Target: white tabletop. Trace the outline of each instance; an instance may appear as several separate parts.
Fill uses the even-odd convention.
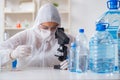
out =
[[[4,71],[0,72],[0,80],[85,80],[83,79],[87,80],[85,79],[90,80],[88,79],[95,80],[109,80],[107,79],[116,80],[120,80],[120,74],[116,73],[112,74],[101,74],[93,73],[89,71],[86,73],[80,73],[70,72],[67,70],[58,70],[50,68],[42,68],[38,69],[33,69],[29,70],[31,69],[19,71]]]

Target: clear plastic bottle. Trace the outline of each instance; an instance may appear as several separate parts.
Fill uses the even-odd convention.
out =
[[[120,74],[120,27],[119,27],[118,31],[117,35],[118,33],[117,37],[118,35],[118,69]]]
[[[114,40],[115,48],[115,57],[116,55],[115,60],[115,65],[118,66],[118,44],[117,40],[118,42],[117,37],[117,31],[120,25],[120,9],[119,11],[120,5],[120,1],[118,0],[108,0],[107,2],[107,6],[109,10],[104,13],[97,21],[97,23],[109,23],[109,25],[106,29],[112,36]]]
[[[76,57],[76,43],[74,42],[72,42],[71,45],[69,57],[68,56],[69,62],[69,71],[72,72],[76,72],[76,59],[75,61]]]
[[[0,73],[2,70],[2,59],[0,54]]]
[[[94,72],[99,73],[112,73],[114,71],[115,63],[115,48],[113,43],[113,39],[111,35],[108,31],[104,31],[106,30],[106,24],[102,23],[98,23],[97,25],[96,23],[96,33],[94,35],[90,40],[89,45],[90,54],[89,55],[89,69]]]
[[[80,73],[85,72],[87,71],[88,65],[88,54],[87,41],[86,35],[84,33],[84,29],[79,29],[79,33],[76,37],[76,46],[77,44],[76,51],[76,72]]]
[[[4,34],[4,40],[10,39],[9,38],[10,36],[8,32],[5,31]]]

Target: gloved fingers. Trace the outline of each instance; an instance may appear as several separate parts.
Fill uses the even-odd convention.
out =
[[[68,61],[67,59],[65,60],[64,61],[59,64],[62,65],[69,62]]]
[[[29,54],[30,52],[31,54],[31,48],[24,48],[23,50],[24,52]]]
[[[23,49],[29,49],[30,51],[31,47],[32,46],[25,45],[21,45],[16,48]]]
[[[23,47],[21,48],[27,50],[31,50],[31,46],[26,45],[24,45],[20,47]]]
[[[20,49],[24,52],[22,53],[29,54],[31,53],[31,46],[24,45],[20,47],[22,48]]]
[[[64,63],[63,65],[61,65],[60,69],[65,70],[68,68],[68,62]]]
[[[23,55],[21,54],[17,57],[20,58],[26,57],[26,55]]]
[[[26,51],[21,51],[19,55],[22,56],[28,56],[32,53],[24,52]]]
[[[21,45],[17,47],[14,52],[15,54],[13,55],[16,55],[16,58],[20,58],[28,56],[31,54],[31,46],[23,45]]]
[[[13,51],[11,54],[11,58],[16,59],[16,58],[20,58],[24,56],[28,56],[31,52],[32,51],[24,49],[26,48],[25,45],[21,45],[19,46],[14,50]],[[28,49],[29,49],[29,48],[28,47]]]
[[[64,61],[60,63],[60,67],[61,65],[60,69],[64,70],[68,68],[68,60],[64,60]]]
[[[20,54],[19,54],[17,58],[21,58],[26,57],[31,55],[29,54],[22,53]]]

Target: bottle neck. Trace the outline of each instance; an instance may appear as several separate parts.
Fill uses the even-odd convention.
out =
[[[95,31],[98,33],[104,33],[106,31]]]
[[[118,10],[119,7],[116,5],[110,5],[109,9],[112,10]]]
[[[85,34],[83,33],[79,33],[80,36],[85,36]]]
[[[114,11],[119,9],[117,8],[109,8],[109,10],[113,10]]]
[[[85,34],[83,33],[78,33],[81,34]]]

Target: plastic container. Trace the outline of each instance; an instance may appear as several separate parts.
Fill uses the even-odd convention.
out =
[[[118,68],[120,74],[120,27],[119,27],[117,35],[118,37]]]
[[[70,53],[68,58],[69,60],[69,71],[72,72],[76,72],[76,43],[74,42],[72,43],[71,44]]]
[[[76,51],[76,72],[81,73],[86,72],[88,68],[88,54],[87,43],[87,39],[85,34],[84,33],[84,29],[79,29],[79,33],[76,37],[76,46],[77,44]]]
[[[2,59],[0,55],[0,73],[2,70]]]
[[[103,23],[100,23],[96,24],[96,32],[92,38],[90,39],[89,46],[90,53],[89,58],[89,69],[94,72],[99,73],[112,73],[114,71],[115,63],[115,48],[113,43],[113,39],[110,33],[106,31],[105,31],[107,26],[105,26],[107,25]]]
[[[120,5],[120,1],[118,0],[108,0],[107,3],[107,7],[109,10],[104,13],[97,21],[97,23],[109,23],[109,25],[106,29],[112,36],[114,40],[115,48],[115,57],[116,55],[115,60],[115,65],[118,66],[118,44],[117,40],[118,42],[117,37],[117,31],[120,25],[120,10],[119,12]]]
[[[8,32],[4,32],[4,40],[10,39],[9,38],[10,36]]]

